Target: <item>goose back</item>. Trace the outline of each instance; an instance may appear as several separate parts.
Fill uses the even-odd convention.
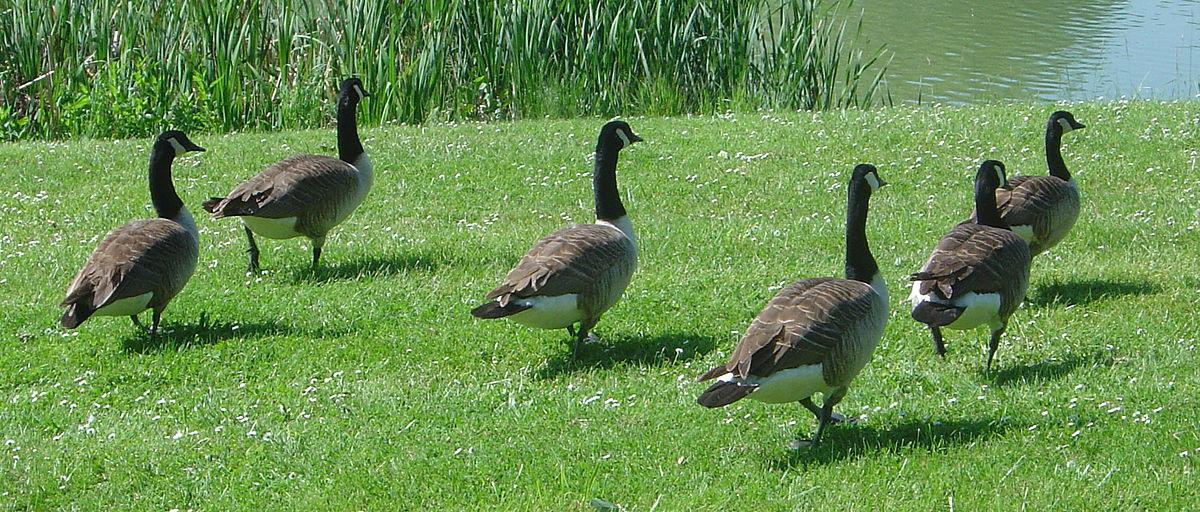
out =
[[[944,300],[953,300],[971,292],[978,294],[997,293],[1001,297],[1000,316],[1007,319],[1023,299],[1029,282],[1030,252],[1027,244],[1021,237],[1009,230],[967,222],[958,225],[942,238],[919,273],[914,275],[914,291],[922,295],[933,293]]]
[[[195,269],[198,257],[198,241],[186,227],[172,220],[156,218],[130,222],[110,232],[92,253],[69,287],[66,297],[61,305],[69,308],[64,318],[86,312],[82,319],[94,312],[105,314],[102,308],[121,300],[151,294],[144,308],[160,310],[183,288]],[[130,314],[123,312],[117,312],[113,314]]]
[[[748,328],[728,362],[709,371],[698,380],[703,381],[731,373],[735,379],[751,380],[806,366],[820,365],[822,379],[828,388],[846,386],[868,362],[881,335],[887,318],[887,302],[871,286],[861,281],[831,278],[814,278],[798,281],[780,291],[759,314]],[[815,390],[807,390],[805,396]]]
[[[1010,181],[1008,188],[996,189],[996,200],[1003,221],[1014,229],[1030,246],[1033,257],[1059,243],[1072,228],[1079,215],[1081,204],[1079,191],[1075,183],[1052,176],[1036,176],[1032,177],[1020,177]]]
[[[539,240],[504,278],[501,284],[486,295],[487,299],[497,301],[503,307],[513,300],[534,296],[554,296],[578,294],[578,306],[590,316],[599,315],[615,304],[630,281],[637,264],[637,250],[633,240],[613,226],[601,224],[584,224],[565,227]]]
[[[322,237],[351,214],[365,196],[371,184],[369,161],[359,165],[367,169],[360,169],[337,158],[315,155],[296,155],[271,165],[255,176],[239,185],[224,198],[217,198],[204,204],[206,209],[216,218],[235,216],[247,216],[268,219],[295,219],[293,236],[303,235],[310,238]],[[365,153],[359,160],[365,160]]]

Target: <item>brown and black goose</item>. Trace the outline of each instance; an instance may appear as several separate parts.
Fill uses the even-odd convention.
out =
[[[779,291],[751,324],[727,363],[712,369],[700,377],[699,381],[718,379],[697,399],[701,405],[712,408],[725,406],[745,397],[767,403],[798,402],[816,416],[818,424],[811,443],[818,443],[827,425],[834,416],[832,409],[844,396],[852,380],[869,361],[882,335],[888,314],[887,289],[867,242],[866,225],[869,199],[873,191],[884,185],[873,165],[861,164],[854,169],[849,186],[846,228],[845,279],[815,278],[798,281]],[[812,401],[812,395],[823,393],[823,404],[819,409]]]
[[[638,252],[634,232],[617,188],[616,171],[619,151],[641,140],[624,121],[615,120],[603,125],[596,144],[593,182],[597,223],[567,226],[539,240],[504,278],[501,284],[484,296],[491,301],[472,309],[472,315],[484,319],[507,318],[528,326],[547,329],[566,328],[575,339],[574,352],[577,356],[581,346],[603,314],[620,299],[636,268]],[[578,322],[578,332],[573,327]]]
[[[318,155],[299,155],[290,157],[269,166],[252,178],[240,184],[224,198],[211,198],[202,205],[214,218],[241,217],[248,242],[248,270],[255,271],[259,268],[259,253],[254,234],[273,239],[288,239],[303,235],[312,241],[312,268],[316,269],[328,233],[351,215],[367,194],[373,184],[373,167],[359,139],[356,123],[356,108],[359,102],[368,95],[357,78],[350,78],[341,83],[337,111],[337,132],[338,158]]]
[[[1045,140],[1045,150],[1049,176],[1018,176],[1009,181],[1007,186],[996,189],[996,200],[1002,221],[1029,244],[1032,256],[1036,256],[1060,242],[1072,228],[1079,215],[1081,202],[1078,188],[1066,166],[1061,151],[1062,136],[1067,132],[1085,127],[1070,112],[1056,111],[1050,117],[1046,127]]]
[[[129,316],[136,326],[142,327],[136,316],[147,309],[153,309],[151,335],[157,332],[162,312],[168,304],[184,287],[195,269],[198,257],[198,232],[192,217],[177,194],[173,184],[171,170],[173,160],[187,152],[205,150],[192,142],[181,131],[165,131],[157,138],[151,150],[149,170],[150,196],[158,218],[130,222],[109,232],[90,256],[71,284],[61,305],[66,308],[60,323],[67,328],[75,328],[93,316]]]
[[[944,356],[945,349],[940,328],[967,330],[986,324],[991,331],[987,360],[988,371],[1008,320],[1024,298],[1029,282],[1031,255],[1029,247],[1023,239],[1008,228],[1001,219],[996,204],[996,190],[1005,180],[1005,169],[1001,161],[987,160],[981,165],[975,179],[976,220],[960,223],[941,239],[921,271],[909,277],[914,281],[910,298],[913,307],[911,315],[916,321],[926,324],[930,330],[935,350],[939,356]]]

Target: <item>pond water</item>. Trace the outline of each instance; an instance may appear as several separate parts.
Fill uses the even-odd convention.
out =
[[[1125,97],[1165,99],[1200,97],[1200,0],[1000,0],[972,1],[902,0],[858,0],[852,7],[863,12],[863,34],[873,48],[882,43],[894,53],[886,78],[892,100],[897,104],[918,102],[971,103],[1012,100],[1086,100]]]

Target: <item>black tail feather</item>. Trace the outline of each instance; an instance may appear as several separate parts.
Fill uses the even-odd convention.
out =
[[[66,328],[71,329],[76,328],[87,320],[96,311],[90,307],[89,301],[79,301],[67,305],[67,309],[64,313],[60,320],[61,325]]]
[[[730,381],[719,381],[710,386],[708,389],[697,398],[697,402],[704,407],[711,408],[723,407],[739,400],[757,389],[757,385],[745,384],[740,384]]]
[[[500,306],[499,301],[493,301],[474,308],[470,313],[474,316],[483,319],[493,319],[507,317],[521,312],[531,308],[531,304],[521,304],[510,302],[504,306]]]
[[[211,214],[217,213],[217,206],[226,198],[217,197],[213,197],[208,200],[202,203],[202,208]]]
[[[957,307],[952,305],[928,301],[919,304],[912,311],[911,315],[914,320],[928,325],[937,326],[944,326],[953,323],[963,312],[965,308]]]

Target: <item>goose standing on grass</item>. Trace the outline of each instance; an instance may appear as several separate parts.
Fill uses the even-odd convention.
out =
[[[1045,150],[1049,176],[1018,176],[1008,182],[1008,186],[997,189],[996,200],[1002,221],[1029,244],[1032,256],[1036,256],[1060,242],[1071,229],[1079,214],[1081,201],[1078,187],[1065,165],[1061,151],[1062,136],[1067,132],[1085,127],[1070,112],[1056,111],[1050,116],[1045,132]]]
[[[1031,255],[1028,245],[1001,220],[996,203],[996,190],[1005,180],[1005,167],[1000,161],[988,160],[981,165],[975,179],[975,220],[960,223],[941,239],[921,271],[909,277],[914,282],[910,296],[913,307],[911,314],[913,319],[929,326],[936,354],[940,356],[946,354],[940,328],[966,330],[987,324],[991,331],[986,365],[989,372],[1001,336],[1005,329],[1009,318],[1024,298],[1029,282]]]
[[[328,233],[347,218],[365,198],[373,182],[372,164],[361,143],[356,126],[356,107],[361,100],[368,96],[359,79],[351,78],[342,82],[337,107],[337,132],[338,158],[316,155],[299,155],[290,157],[269,166],[257,175],[239,185],[227,197],[210,199],[202,205],[214,218],[241,217],[248,242],[248,270],[252,272],[259,269],[259,253],[254,234],[273,239],[287,239],[305,235],[312,243],[312,269],[316,269]]]
[[[844,396],[852,380],[869,361],[882,334],[888,315],[887,289],[867,242],[866,225],[869,198],[873,191],[885,184],[872,165],[862,164],[855,167],[849,184],[846,229],[845,279],[815,278],[798,281],[781,290],[752,322],[728,362],[705,373],[698,380],[718,379],[698,399],[699,404],[711,408],[724,406],[746,397],[767,403],[798,402],[816,416],[818,424],[811,443],[818,443],[827,425],[834,417],[832,409]],[[818,391],[824,395],[823,404],[819,409],[811,400]]]
[[[581,346],[603,314],[619,300],[630,281],[637,264],[637,246],[632,226],[618,192],[616,170],[619,151],[641,140],[624,121],[613,120],[602,127],[596,144],[593,183],[595,201],[596,223],[567,226],[539,240],[506,276],[501,284],[484,296],[491,301],[472,309],[472,315],[484,319],[507,318],[528,326],[547,329],[565,328],[575,339],[573,354],[577,357]],[[578,322],[578,332],[572,327]]]
[[[153,309],[151,335],[157,332],[162,312],[175,295],[183,289],[195,269],[198,257],[198,234],[194,220],[177,194],[173,184],[171,169],[173,159],[191,151],[205,151],[179,131],[172,130],[161,133],[151,148],[149,171],[149,184],[151,200],[159,218],[132,221],[109,232],[90,256],[71,284],[61,305],[67,308],[60,322],[66,328],[76,328],[92,316],[129,316],[135,325],[141,328],[137,315],[147,309]]]

